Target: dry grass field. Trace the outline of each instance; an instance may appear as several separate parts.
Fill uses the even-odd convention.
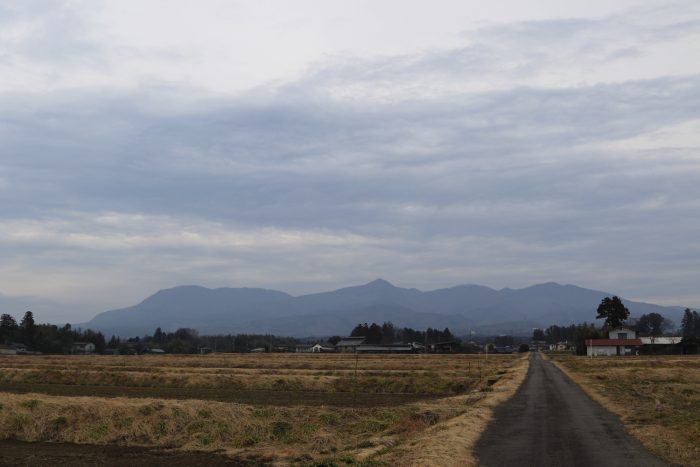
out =
[[[549,357],[595,399],[619,416],[630,432],[643,442],[646,447],[671,464],[686,466],[700,466],[700,358],[696,356],[648,356],[626,357],[599,357],[593,358],[556,355]]]
[[[336,354],[213,354],[202,356],[0,356],[0,439],[106,445],[151,446],[189,450],[220,450],[238,458],[266,459],[277,465],[312,465],[319,462],[341,465],[429,465],[416,461],[431,448],[424,435],[432,430],[464,430],[478,434],[487,421],[489,403],[510,394],[523,378],[526,358],[514,356],[438,355],[364,355]],[[473,410],[480,423],[455,423]]]

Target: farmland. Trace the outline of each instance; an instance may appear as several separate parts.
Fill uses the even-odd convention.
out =
[[[435,355],[368,355],[332,354],[212,354],[199,356],[9,356],[0,358],[0,438],[22,441],[159,448],[193,451],[224,452],[238,460],[252,459],[279,464],[305,465],[324,460],[339,463],[409,464],[438,449],[426,434],[439,428],[448,439],[450,430],[468,430],[474,437],[488,420],[488,408],[514,390],[525,374],[526,358],[515,356]],[[471,415],[468,425],[464,418]]]
[[[649,449],[670,464],[700,467],[700,358],[692,356],[597,357],[592,359],[588,358],[558,355],[549,357],[563,369],[595,399],[620,417],[628,430],[640,440]]]

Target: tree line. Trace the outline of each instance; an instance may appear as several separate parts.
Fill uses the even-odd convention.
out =
[[[421,331],[406,327],[402,328],[398,328],[392,322],[385,322],[381,325],[374,323],[368,325],[367,323],[359,324],[351,331],[350,336],[355,337],[365,337],[365,343],[372,344],[384,344],[405,343],[417,342],[423,344],[436,344],[440,342],[455,341],[456,339],[447,327],[443,330],[429,328],[425,331]]]
[[[69,323],[61,327],[51,324],[36,324],[32,312],[27,310],[19,324],[10,314],[1,314],[0,319],[0,343],[7,344],[22,344],[31,350],[52,354],[66,354],[71,352],[73,344],[77,342],[89,342],[94,344],[97,352],[102,352],[105,348],[105,338],[102,333],[89,330],[73,329]]]
[[[118,349],[120,353],[142,353],[150,349],[161,349],[167,353],[182,354],[197,353],[201,351],[234,352],[248,352],[254,349],[263,349],[267,351],[273,351],[277,349],[289,349],[300,343],[299,339],[288,337],[283,337],[267,334],[263,335],[255,334],[199,335],[196,330],[189,328],[180,328],[173,332],[164,332],[159,326],[152,335],[146,335],[123,340],[113,336],[107,346]]]

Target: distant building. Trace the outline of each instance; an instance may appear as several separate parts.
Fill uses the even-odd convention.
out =
[[[492,351],[492,353],[505,354],[511,354],[515,351],[514,350],[512,346],[495,346]]]
[[[664,337],[660,336],[656,337],[653,336],[649,337],[639,337],[643,345],[671,345],[680,344],[684,337],[677,336],[669,337]]]
[[[569,343],[565,341],[560,341],[562,342],[558,342],[555,344],[549,344],[549,350],[552,351],[563,351],[568,350],[570,349],[570,345]]]
[[[91,354],[95,352],[95,345],[90,342],[73,342],[71,349],[71,354]]]
[[[416,351],[412,344],[362,344],[357,346],[357,353],[408,353]]]
[[[8,345],[0,345],[0,355],[15,355],[17,354],[17,350],[13,347]]]
[[[546,341],[542,340],[532,340],[529,345],[530,350],[535,351],[539,351],[546,350],[550,347],[549,346]]]
[[[14,348],[16,350],[16,354],[18,354],[23,355],[28,353],[28,348],[25,344],[19,343],[11,343],[10,346]]]
[[[641,340],[636,338],[636,331],[626,328],[618,328],[609,331],[609,335],[608,339],[586,339],[587,355],[590,356],[633,355],[642,344]]]
[[[360,336],[358,337],[342,337],[340,341],[335,346],[338,352],[355,352],[360,345],[365,341],[365,337]]]
[[[295,346],[295,352],[300,353],[318,353],[335,352],[337,348],[333,347],[325,346],[319,343],[315,343],[313,344],[303,344]]]
[[[450,353],[459,349],[460,344],[461,343],[455,340],[446,341],[440,342],[434,344],[430,344],[429,347],[430,351],[440,353]]]
[[[587,356],[633,355],[639,353],[640,350],[646,352],[650,351],[655,352],[662,352],[667,351],[663,346],[672,346],[681,343],[683,337],[653,337],[637,337],[634,330],[627,328],[620,328],[609,331],[609,339],[592,339],[586,340]]]
[[[415,342],[406,344],[373,344],[365,343],[365,337],[343,337],[335,346],[336,351],[345,353],[349,352],[366,353],[407,353],[420,352],[425,350],[425,347],[421,344]]]

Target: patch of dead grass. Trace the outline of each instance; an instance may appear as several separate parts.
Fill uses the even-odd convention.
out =
[[[0,381],[39,384],[100,385],[109,387],[128,383],[145,387],[218,387],[236,383],[248,388],[329,392],[357,390],[360,394],[382,393],[389,394],[424,391],[450,396],[401,405],[357,408],[322,406],[292,406],[251,405],[190,399],[115,398],[2,393],[0,408],[0,438],[39,441],[169,447],[190,450],[223,450],[231,454],[270,457],[282,465],[318,460],[348,458],[371,464],[374,458],[392,464],[404,455],[430,463],[442,455],[443,459],[458,459],[453,454],[445,455],[448,444],[431,446],[436,441],[428,435],[436,430],[445,430],[462,445],[470,432],[477,436],[481,429],[464,416],[467,412],[487,423],[488,398],[494,406],[506,392],[509,380],[518,379],[524,363],[515,356],[494,356],[487,359],[474,355],[360,355],[357,382],[355,386],[353,355],[283,355],[136,356],[41,356],[0,358]],[[413,446],[429,446],[422,449],[424,457],[415,457]],[[499,380],[492,386],[487,382]]]
[[[491,386],[486,384],[474,392],[467,395],[451,397],[428,403],[419,403],[421,410],[439,414],[446,412],[453,416],[422,430],[416,430],[413,436],[407,437],[402,444],[376,457],[390,465],[405,466],[464,466],[468,467],[477,465],[473,449],[481,434],[492,419],[494,408],[513,396],[525,378],[529,364],[528,356],[522,356],[509,369],[501,371],[497,381]]]

